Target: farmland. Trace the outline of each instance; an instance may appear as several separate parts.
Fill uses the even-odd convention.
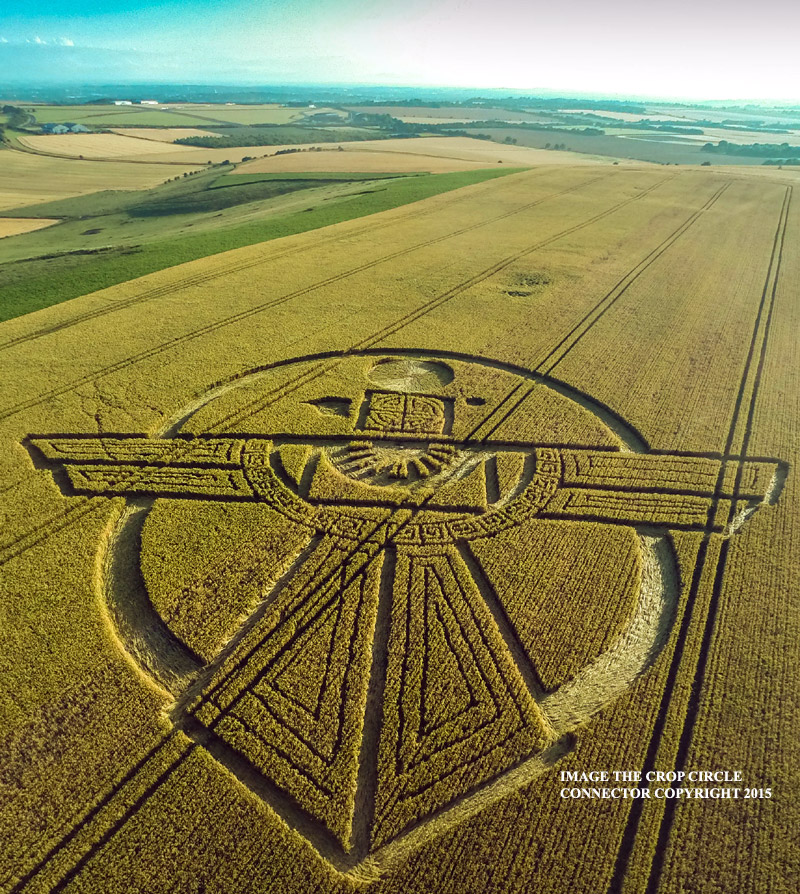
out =
[[[146,163],[142,164],[108,163],[85,160],[64,160],[0,149],[0,210],[17,209],[40,203],[107,190],[138,190],[152,187],[182,173],[194,170],[198,167],[190,162],[180,167]]]
[[[312,109],[285,108],[275,104],[245,105],[193,104],[148,105],[115,105],[92,104],[71,106],[23,105],[24,110],[35,117],[37,124],[73,122],[91,127],[202,127],[204,121],[227,124],[287,124],[315,114],[344,114],[328,108]]]
[[[58,135],[24,136],[19,141],[24,146],[47,155],[61,155],[65,157],[93,159],[137,157],[164,153],[163,143],[116,134],[68,134]],[[181,147],[170,148],[171,160],[193,155],[197,155],[197,150]]]
[[[474,169],[500,163],[516,166],[529,166],[544,164],[609,163],[604,159],[572,153],[535,151],[524,147],[496,145],[487,141],[458,137],[430,137],[418,139],[382,140],[348,143],[338,143],[329,149],[325,147],[321,151],[298,154],[293,153],[276,155],[277,151],[289,149],[310,150],[311,145],[270,147],[268,154],[245,164],[239,170],[243,173],[251,172],[352,171],[395,171],[402,172],[425,171],[439,172]],[[340,144],[344,152],[337,151]]]
[[[226,159],[239,161],[247,154],[253,155],[253,150],[207,149],[181,145],[175,145],[151,139],[144,139],[131,135],[93,133],[87,134],[45,135],[23,136],[18,139],[23,147],[45,155],[92,160],[116,160],[132,162],[148,162],[164,164],[200,165],[210,163],[218,163]]]
[[[457,106],[431,107],[420,105],[418,108],[414,106],[390,106],[373,105],[369,106],[356,106],[348,107],[351,112],[390,115],[404,121],[414,121],[419,118],[424,118],[426,123],[433,122],[444,123],[449,122],[456,123],[487,120],[532,122],[540,120],[539,114],[523,111],[516,111],[506,108],[486,106],[471,107]]]
[[[18,235],[47,227],[59,222],[58,219],[38,218],[0,218],[0,238]]]
[[[196,136],[207,137],[215,137],[220,135],[205,129],[186,127],[155,127],[151,128],[141,127],[123,127],[119,128],[109,128],[112,132],[120,135],[166,143],[171,143],[177,139]]]
[[[242,170],[302,172],[307,171],[359,172],[364,171],[427,171],[436,173],[473,169],[500,162],[515,165],[597,163],[597,157],[560,152],[545,153],[520,146],[496,145],[487,141],[460,137],[436,137],[396,140],[362,140],[348,143],[347,135],[324,134],[326,143],[292,143],[234,148],[204,148],[181,144],[168,146],[153,139],[140,139],[135,131],[126,134],[76,134],[20,136],[19,144],[37,153],[74,158],[114,160],[138,162],[198,164],[217,163],[227,160],[238,162],[247,156],[261,156]],[[340,146],[347,155],[337,158]]]
[[[182,111],[174,112],[146,106],[142,107],[109,105],[53,106],[32,106],[24,105],[23,109],[33,116],[38,124],[60,124],[71,122],[91,127],[105,128],[130,126],[157,127],[203,126],[205,119],[193,116]]]
[[[511,167],[405,177],[383,173],[234,174],[228,177],[217,168],[176,179],[148,191],[108,191],[28,207],[25,212],[50,221],[57,216],[62,222],[53,234],[35,233],[4,242],[0,248],[0,279],[4,300],[0,314],[6,319],[186,261],[234,248],[311,230],[423,199],[448,190],[513,172]]]
[[[729,144],[715,151],[716,163],[756,165],[769,158],[777,165],[792,154],[787,150],[800,132],[800,121],[787,109],[763,109],[757,117],[748,109],[729,108],[723,113],[710,108],[690,106],[665,107],[621,102],[576,109],[574,103],[508,97],[501,105],[480,100],[427,104],[419,99],[396,105],[375,103],[335,106],[296,103],[285,105],[276,103],[250,104],[189,102],[119,105],[90,102],[83,106],[20,105],[16,107],[13,126],[20,144],[28,150],[70,157],[137,160],[143,154],[160,163],[181,162],[190,157],[186,150],[206,149],[192,158],[203,164],[252,156],[247,147],[327,144],[352,141],[393,141],[398,137],[464,138],[467,134],[511,146],[564,151],[585,156],[663,164],[700,164],[707,159],[705,145]],[[137,131],[148,140],[180,141],[181,146],[158,151],[118,139],[138,136]],[[47,129],[58,123],[89,132],[52,135]],[[296,161],[285,161],[288,170],[298,170]],[[758,143],[764,151],[750,151]]]
[[[165,253],[161,267],[119,267],[117,281],[76,287],[76,297],[2,323],[0,340],[7,373],[0,384],[3,654],[0,883],[10,892],[252,892],[404,894],[745,891],[793,894],[800,866],[794,831],[800,826],[800,703],[794,670],[800,660],[797,354],[800,207],[790,170],[535,163],[558,152],[436,136],[329,152],[300,152],[192,175],[141,194],[46,195],[35,213],[63,223],[4,241],[8,269],[44,258],[56,237],[71,252],[97,237]],[[561,796],[561,771],[741,769],[746,785],[775,792],[770,800],[569,800]],[[469,165],[469,169],[400,177],[396,156]],[[28,163],[117,166],[3,152]]]

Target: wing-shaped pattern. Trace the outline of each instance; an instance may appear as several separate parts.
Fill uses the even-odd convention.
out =
[[[214,499],[254,499],[254,493],[242,470],[241,461],[245,441],[238,439],[152,439],[140,437],[121,438],[117,437],[102,438],[49,437],[31,439],[31,443],[46,459],[62,463],[73,487],[79,493],[118,495],[145,495],[183,497],[204,497]]]

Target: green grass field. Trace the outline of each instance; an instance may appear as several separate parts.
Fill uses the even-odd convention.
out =
[[[243,246],[303,232],[397,207],[460,187],[513,173],[514,168],[388,178],[386,174],[377,175],[378,182],[366,187],[371,175],[276,177],[272,175],[242,175],[244,184],[221,189],[228,177],[219,177],[219,170],[204,172],[143,192],[106,192],[26,208],[26,216],[64,218],[64,222],[49,229],[3,240],[0,244],[0,287],[4,293],[0,320],[6,320],[174,265]]]
[[[24,109],[34,116],[36,124],[59,123],[71,122],[83,124],[88,127],[161,126],[201,126],[208,123],[208,117],[196,117],[189,113],[156,110],[151,107],[103,105],[55,106],[34,106],[22,105]]]
[[[103,126],[198,126],[207,125],[211,122],[232,125],[284,125],[301,120],[310,115],[331,112],[327,109],[312,110],[269,106],[259,107],[200,106],[196,108],[162,110],[147,106],[85,105],[32,105],[22,104],[21,107],[34,116],[37,124],[73,122],[92,127]]]
[[[539,148],[563,144],[571,151],[643,161],[660,164],[691,164],[698,165],[712,157],[701,151],[702,144],[679,140],[675,135],[647,133],[643,131],[634,138],[612,135],[588,135],[577,133],[534,131],[509,126],[502,128],[480,128],[498,143],[509,138],[516,140],[518,145]],[[745,156],[725,155],[714,155],[712,163],[724,165],[760,163],[761,159],[749,159]]]
[[[339,172],[275,173],[262,173],[242,174],[232,171],[215,180],[208,189],[227,188],[235,183],[240,184],[260,182],[268,180],[275,180],[288,181],[292,180],[325,181],[362,181],[413,176],[421,176],[420,174],[391,172],[381,173],[364,172],[360,173]]]

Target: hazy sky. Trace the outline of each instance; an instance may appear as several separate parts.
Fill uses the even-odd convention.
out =
[[[712,99],[800,99],[800,0],[668,0],[304,0],[98,0],[2,0],[0,7],[0,81],[32,78],[102,83],[124,80],[197,83],[236,82],[273,84],[307,82],[502,87]]]

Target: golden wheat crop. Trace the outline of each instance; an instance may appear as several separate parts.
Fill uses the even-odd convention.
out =
[[[0,386],[4,531],[0,543],[4,684],[0,693],[0,882],[7,891],[231,891],[411,894],[490,890],[512,892],[793,891],[800,795],[795,777],[798,641],[797,364],[798,205],[782,175],[737,178],[719,170],[543,166],[366,218],[196,261],[4,323],[0,335],[8,371]],[[741,769],[747,786],[776,793],[769,801],[574,800],[561,796],[561,773],[595,770]],[[283,156],[302,159],[359,155],[349,150]],[[409,158],[426,146],[445,153],[444,141],[412,141]],[[393,153],[368,149],[377,164]]]
[[[61,134],[28,136],[20,137],[20,143],[28,148],[44,154],[62,156],[70,158],[101,159],[113,158],[142,157],[163,152],[163,146],[153,141],[141,140],[131,136],[123,136],[118,134],[88,133],[86,134]],[[190,147],[176,147],[170,150],[173,155],[184,155],[190,158],[196,152]]]
[[[185,167],[150,163],[132,164],[48,157],[8,149],[2,152],[0,170],[0,210],[4,211],[107,189],[145,189],[159,184],[181,173],[198,169],[197,164],[187,163]]]
[[[122,127],[120,128],[109,128],[113,133],[123,136],[165,143],[172,143],[178,139],[190,137],[213,137],[220,136],[220,134],[209,130],[190,127]]]
[[[238,170],[243,173],[321,171],[388,171],[407,172],[422,171],[439,172],[464,170],[502,163],[517,167],[540,165],[610,164],[610,160],[570,153],[499,145],[476,139],[456,137],[428,137],[427,138],[393,139],[331,144],[269,147],[264,157],[248,162]],[[279,150],[302,150],[285,154],[276,154]]]
[[[0,238],[17,235],[50,226],[60,221],[58,219],[36,218],[0,218]]]

